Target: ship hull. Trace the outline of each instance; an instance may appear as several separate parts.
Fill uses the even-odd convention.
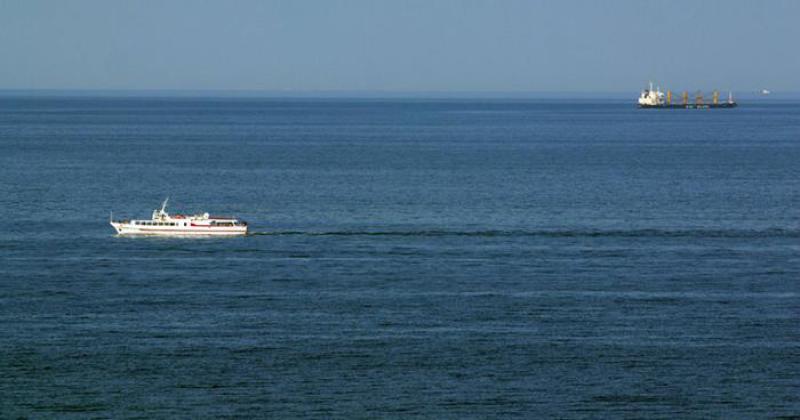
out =
[[[639,105],[639,108],[654,109],[701,109],[724,108],[733,108],[737,107],[737,103],[720,103],[718,104],[673,104],[651,105]]]
[[[240,236],[247,235],[247,226],[232,226],[226,227],[204,226],[145,226],[133,225],[125,223],[111,222],[118,235],[143,236]]]

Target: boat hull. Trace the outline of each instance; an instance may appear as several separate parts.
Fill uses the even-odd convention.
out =
[[[214,226],[147,226],[133,225],[125,223],[112,222],[111,225],[116,231],[118,235],[143,236],[240,236],[247,235],[247,226],[228,226],[224,227]]]
[[[721,103],[717,104],[673,104],[651,105],[646,105],[640,104],[639,107],[649,109],[701,109],[724,108],[733,108],[737,107],[737,103]]]

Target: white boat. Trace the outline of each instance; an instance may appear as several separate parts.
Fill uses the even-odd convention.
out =
[[[247,235],[248,226],[246,222],[230,217],[212,216],[207,213],[196,215],[169,215],[166,211],[168,199],[165,199],[160,210],[154,210],[150,220],[113,220],[113,216],[109,222],[119,235],[149,235],[172,236],[222,236]]]

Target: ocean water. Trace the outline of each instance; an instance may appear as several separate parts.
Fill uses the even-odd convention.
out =
[[[0,324],[0,417],[226,417],[412,418],[565,417],[763,418],[800,415],[800,102],[753,102],[732,110],[638,110],[627,102],[594,100],[482,100],[10,97],[0,97]],[[108,216],[146,218],[168,195],[171,211],[234,214],[248,221],[253,235],[237,238],[135,238],[115,236]]]

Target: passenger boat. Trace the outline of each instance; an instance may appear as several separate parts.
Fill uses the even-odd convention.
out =
[[[207,213],[195,215],[169,215],[166,211],[168,199],[163,202],[161,209],[154,210],[150,220],[113,220],[113,214],[110,223],[119,235],[150,235],[173,236],[222,236],[247,235],[248,226],[246,222],[230,217],[212,216]]]

